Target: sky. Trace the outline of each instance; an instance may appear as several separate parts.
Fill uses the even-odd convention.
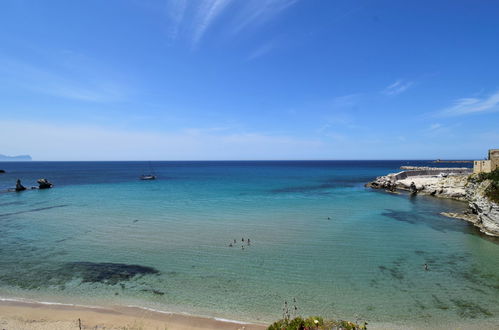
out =
[[[480,0],[391,1],[319,0],[30,0],[2,0],[0,6],[0,155],[30,154],[34,160],[151,160],[398,159],[484,159],[489,148],[499,148],[499,2]]]

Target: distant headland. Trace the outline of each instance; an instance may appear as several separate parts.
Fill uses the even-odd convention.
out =
[[[6,155],[0,154],[0,161],[31,161],[32,159],[33,158],[29,155],[8,156]]]

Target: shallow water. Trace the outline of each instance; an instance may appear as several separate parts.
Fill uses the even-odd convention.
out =
[[[429,324],[448,321],[491,320],[499,317],[499,245],[497,240],[484,237],[465,222],[440,216],[439,212],[463,209],[465,204],[430,197],[389,194],[364,188],[363,184],[376,176],[395,170],[406,162],[153,162],[153,168],[159,179],[155,181],[138,181],[138,176],[149,171],[149,164],[140,162],[2,163],[8,173],[0,176],[0,191],[12,186],[18,176],[27,185],[34,184],[37,178],[46,177],[57,185],[53,190],[0,193],[0,296],[95,305],[111,304],[135,305],[164,310],[250,321],[270,321],[281,317],[284,300],[292,304],[295,297],[299,315],[315,314],[346,319],[360,318],[372,322],[400,322],[408,324]],[[228,246],[234,238],[237,242],[233,248]],[[422,269],[425,263],[429,265],[429,272]]]

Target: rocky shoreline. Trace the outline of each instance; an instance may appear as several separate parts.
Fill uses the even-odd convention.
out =
[[[477,180],[475,175],[472,174],[470,169],[466,168],[443,168],[421,167],[404,167],[404,171],[389,174],[385,176],[378,177],[373,181],[366,184],[366,186],[375,189],[382,189],[391,192],[395,192],[398,190],[408,191],[414,194],[420,194],[429,195],[440,198],[445,198],[468,202],[468,209],[463,213],[451,213],[444,212],[442,215],[467,221],[479,228],[485,234],[499,237],[499,205],[488,198],[485,193],[488,187],[492,183],[488,180],[482,181]]]

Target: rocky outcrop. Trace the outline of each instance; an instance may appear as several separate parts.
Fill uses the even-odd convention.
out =
[[[17,179],[16,184],[15,191],[18,192],[26,190],[26,187],[23,186],[20,179]]]
[[[369,183],[365,186],[377,189],[384,189],[389,191],[402,190],[409,191],[413,193],[423,194],[452,199],[466,201],[466,192],[465,187],[467,183],[468,174],[462,174],[443,172],[439,172],[434,169],[429,173],[421,170],[415,171],[404,171],[390,174],[376,178],[373,182]]]
[[[486,192],[492,181],[487,180],[479,182],[475,178],[471,177],[466,188],[466,198],[468,201],[471,212],[476,215],[476,220],[474,224],[483,232],[486,234],[494,236],[499,236],[499,205],[490,200],[486,195]]]
[[[489,180],[479,181],[475,175],[452,173],[441,173],[428,175],[428,173],[420,174],[420,169],[413,171],[406,171],[394,173],[379,177],[365,186],[377,189],[383,189],[392,192],[399,190],[409,191],[414,194],[424,194],[442,198],[446,198],[468,202],[470,209],[463,213],[442,213],[442,215],[454,218],[465,220],[473,224],[481,230],[485,234],[493,236],[499,236],[499,205],[489,199],[486,195],[487,190],[492,182]]]
[[[44,178],[40,178],[42,179],[38,179],[37,182],[39,185],[39,189],[47,189],[52,188],[53,184],[46,179]]]

